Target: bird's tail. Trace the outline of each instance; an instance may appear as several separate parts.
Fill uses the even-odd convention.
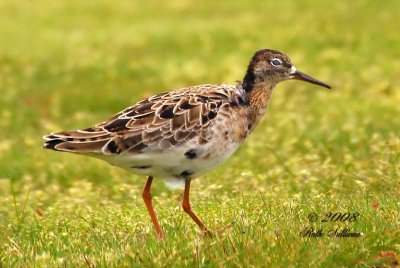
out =
[[[89,128],[84,130],[63,131],[63,132],[52,133],[43,137],[47,141],[43,144],[43,148],[48,149],[59,151],[69,152],[76,153],[101,153],[104,146],[112,137],[110,133],[100,129]]]

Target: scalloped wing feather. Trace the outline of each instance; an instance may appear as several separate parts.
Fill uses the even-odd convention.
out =
[[[227,85],[203,85],[201,86],[191,87],[159,94],[139,102],[118,113],[109,120],[99,124],[94,127],[83,130],[66,131],[54,133],[44,137],[46,141],[43,147],[55,150],[79,153],[110,154],[135,153],[164,150],[186,142],[194,138],[198,138],[198,144],[204,144],[207,140],[207,128],[215,119],[220,111],[220,107],[225,103],[238,103],[238,87]]]

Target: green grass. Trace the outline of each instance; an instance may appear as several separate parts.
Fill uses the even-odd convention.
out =
[[[0,267],[99,267],[144,266],[279,267],[298,266],[343,267],[398,266],[400,261],[400,192],[399,181],[400,159],[400,59],[398,21],[399,1],[326,1],[221,1],[149,1],[133,4],[129,1],[42,1],[0,1]],[[302,82],[288,82],[278,86],[268,109],[267,117],[236,154],[222,166],[192,183],[191,201],[194,209],[212,231],[232,225],[213,238],[205,238],[180,207],[181,192],[171,192],[158,180],[153,187],[154,203],[166,236],[164,243],[157,240],[140,195],[145,179],[93,159],[43,150],[41,136],[53,131],[88,127],[146,96],[174,88],[205,83],[231,83],[242,78],[252,53],[264,47],[279,49],[289,54],[297,68],[333,85],[336,91],[328,91]],[[347,227],[364,235],[357,238],[300,238],[300,233],[307,225],[327,230]],[[319,222],[327,212],[359,213],[358,221],[345,223]],[[307,216],[312,211],[321,217],[316,223],[309,223]]]

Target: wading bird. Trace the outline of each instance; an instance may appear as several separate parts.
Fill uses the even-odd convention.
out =
[[[115,166],[121,167],[133,173],[148,176],[142,195],[157,234],[160,239],[164,237],[152,204],[150,189],[154,177],[164,179],[169,186],[174,187],[184,186],[184,192],[182,206],[184,210],[204,232],[210,232],[192,210],[189,201],[190,184],[192,180],[223,162],[233,154],[258,124],[265,113],[274,87],[280,82],[293,79],[301,80],[327,88],[331,87],[299,71],[295,68],[288,56],[281,52],[269,49],[263,49],[255,53],[250,62],[243,80],[235,85],[222,85],[207,84],[178,89],[156,95],[143,100],[123,110],[108,120],[89,128],[79,130],[56,132],[44,137],[45,141],[43,148],[86,155],[102,159]]]

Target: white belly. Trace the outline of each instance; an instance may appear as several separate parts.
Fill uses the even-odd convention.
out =
[[[207,144],[201,145],[195,144],[195,141],[190,141],[185,144],[164,151],[133,154],[124,153],[117,155],[101,156],[99,157],[115,166],[121,167],[135,174],[159,178],[164,180],[168,187],[173,188],[183,188],[184,184],[184,178],[189,177],[193,179],[214,168],[223,162],[233,154],[241,144],[229,142],[228,140],[212,139]],[[196,157],[189,158],[184,154],[193,149],[196,153]]]

